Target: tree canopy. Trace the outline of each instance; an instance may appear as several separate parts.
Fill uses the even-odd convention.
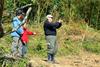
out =
[[[30,4],[33,4],[33,10],[32,10],[30,18],[35,21],[32,22],[34,22],[41,23],[44,19],[47,14],[53,14],[55,18],[56,19],[61,18],[65,21],[69,22],[70,20],[73,21],[81,20],[81,19],[86,21],[89,25],[97,29],[99,29],[100,23],[100,18],[99,20],[100,16],[100,0],[5,0],[5,8],[4,6],[5,10],[9,13],[10,16],[12,13],[13,12],[15,12],[15,9],[24,5],[32,3]]]

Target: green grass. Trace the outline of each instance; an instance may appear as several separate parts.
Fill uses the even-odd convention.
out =
[[[57,56],[65,56],[70,54],[71,55],[77,55],[81,53],[81,51],[84,51],[85,50],[92,53],[100,54],[100,37],[99,33],[100,35],[99,31],[96,30],[92,28],[87,26],[87,25],[83,23],[84,24],[76,23],[71,23],[67,24],[64,24],[58,31],[58,49]],[[27,43],[28,47],[28,53],[27,53],[29,57],[27,58],[35,57],[39,57],[43,58],[47,57],[46,41],[45,38],[42,26],[44,25],[41,24],[36,26],[32,25],[32,27],[30,24],[30,30],[35,31],[39,32],[38,33],[37,35],[33,37],[34,36],[30,36],[29,40],[30,40],[28,44]],[[0,42],[0,51],[4,53],[10,53],[11,51],[11,45],[12,39],[10,35],[6,35],[8,36],[5,36],[1,39],[0,40],[1,44]],[[28,59],[23,59],[16,61],[19,63],[15,64],[15,67],[21,67],[25,66],[26,62],[27,64]],[[85,36],[84,40],[83,38],[77,39],[77,35],[78,37],[82,37],[83,33]],[[1,51],[1,47],[2,49],[4,51]],[[76,36],[76,40],[75,38]]]
[[[83,45],[84,49],[90,52],[91,52],[95,53],[100,54],[100,43],[92,41],[93,42],[89,41],[85,41]]]

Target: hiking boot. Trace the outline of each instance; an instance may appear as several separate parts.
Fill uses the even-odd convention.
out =
[[[50,62],[52,60],[52,56],[49,52],[48,55],[48,60],[46,61]]]
[[[55,64],[59,64],[57,61],[53,60],[52,63]]]

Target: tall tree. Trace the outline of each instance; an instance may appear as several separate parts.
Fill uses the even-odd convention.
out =
[[[2,20],[3,8],[4,0],[0,0],[0,37],[4,36],[3,35],[3,30],[2,25],[1,22],[2,24]]]

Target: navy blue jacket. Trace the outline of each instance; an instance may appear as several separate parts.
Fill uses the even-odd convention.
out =
[[[52,23],[51,21],[51,23],[47,21],[45,21],[44,24],[44,32],[46,36],[51,35],[52,35],[56,36],[57,32],[56,33],[56,29],[61,27],[62,24],[58,22]]]

